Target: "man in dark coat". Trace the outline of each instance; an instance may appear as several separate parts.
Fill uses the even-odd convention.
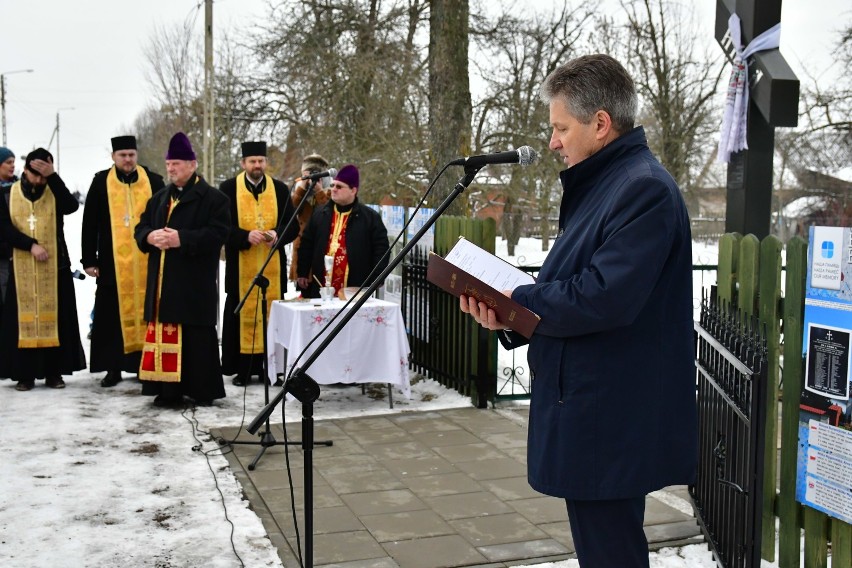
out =
[[[693,483],[697,458],[697,428],[692,309],[691,235],[688,215],[677,184],[650,152],[642,127],[634,127],[637,100],[633,81],[620,64],[609,56],[595,55],[577,58],[553,71],[542,86],[542,98],[549,103],[553,132],[549,147],[559,153],[568,168],[560,173],[563,189],[558,236],[534,284],[517,286],[510,294],[513,299],[542,317],[529,343],[528,358],[533,379],[528,438],[528,475],[531,486],[540,492],[566,499],[573,539],[581,567],[648,568],[648,549],[642,525],[646,494],[669,485]],[[487,329],[507,329],[485,305],[463,295],[460,306]],[[509,330],[497,334],[508,349],[527,342]]]
[[[231,229],[225,246],[226,262],[225,289],[227,295],[222,320],[222,366],[224,375],[236,375],[232,382],[238,386],[245,386],[253,375],[261,376],[265,335],[258,306],[259,289],[255,288],[247,299],[239,314],[234,314],[234,310],[246,293],[274,245],[278,251],[264,269],[264,275],[269,281],[266,297],[268,302],[282,298],[287,289],[287,259],[283,245],[291,242],[298,235],[299,227],[287,185],[266,174],[267,162],[266,142],[244,142],[241,146],[243,171],[222,183],[219,188],[230,200]],[[278,235],[278,229],[287,232]]]
[[[137,144],[134,136],[120,136],[111,138],[113,167],[95,174],[87,195],[83,214],[81,242],[83,268],[88,275],[98,279],[90,348],[90,372],[108,371],[100,383],[102,387],[112,387],[122,380],[121,372],[138,373],[143,343],[147,326],[144,317],[144,305],[147,258],[135,244],[133,231],[151,195],[164,187],[163,177],[137,164]]]
[[[378,275],[388,265],[388,259],[385,255],[389,248],[387,232],[379,213],[360,203],[357,196],[360,181],[358,169],[350,164],[341,168],[331,185],[331,201],[315,211],[302,235],[298,253],[297,282],[300,289],[309,290],[309,277],[311,273],[325,283],[335,288],[335,294],[345,287],[353,287],[372,284],[367,279],[370,274]],[[326,256],[333,257],[333,269],[327,274],[324,260]],[[304,297],[318,297],[308,295],[303,291]]]
[[[0,147],[0,195],[7,205],[8,205],[11,188],[14,183],[18,181],[15,171],[15,154],[8,148],[4,147]],[[12,254],[12,246],[0,236],[0,314],[2,314],[3,303],[9,276],[9,267]]]
[[[28,154],[22,180],[12,185],[8,204],[0,198],[0,238],[14,246],[6,298],[7,302],[0,323],[0,375],[17,381],[16,390],[29,391],[34,387],[35,379],[45,379],[47,387],[65,388],[63,377],[86,367],[78,326],[75,294],[70,267],[70,260],[64,236],[64,216],[77,211],[79,204],[54,169],[52,154],[40,147]]]
[[[323,156],[314,153],[304,157],[301,166],[301,178],[297,178],[294,183],[291,198],[292,204],[297,208],[301,207],[298,211],[299,236],[293,241],[291,258],[290,275],[290,280],[296,282],[296,289],[305,297],[319,297],[319,286],[310,273],[307,279],[308,289],[306,290],[300,287],[297,280],[298,250],[301,243],[301,235],[309,222],[314,210],[326,204],[330,200],[329,189],[332,176],[324,176],[314,181],[307,179],[310,175],[324,172],[329,170],[329,163]],[[310,196],[305,194],[311,188]]]
[[[15,173],[15,155],[8,147],[0,147],[0,196],[8,206],[11,187],[18,179]],[[6,291],[10,273],[10,267],[12,252],[12,247],[0,234],[0,318],[2,318],[2,312],[4,304]]]
[[[171,139],[166,157],[166,168],[170,183],[150,198],[135,230],[135,239],[140,249],[149,254],[144,314],[148,325],[139,376],[143,383],[143,395],[158,395],[153,402],[158,406],[181,406],[183,394],[202,406],[225,396],[216,329],[218,305],[217,277],[220,251],[226,240],[230,227],[229,203],[227,197],[196,174],[197,165],[196,156],[186,135],[180,131]]]

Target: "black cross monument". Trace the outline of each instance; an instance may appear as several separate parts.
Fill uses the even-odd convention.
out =
[[[750,233],[761,239],[769,234],[771,214],[774,144],[774,128],[780,126],[796,127],[798,119],[799,81],[777,48],[755,53],[748,60],[749,100],[747,114],[747,149],[731,155],[727,173],[726,232]],[[780,22],[782,0],[716,0],[715,37],[731,62],[736,54],[728,32],[728,19],[735,12],[741,21],[743,47],[747,46],[753,39]]]

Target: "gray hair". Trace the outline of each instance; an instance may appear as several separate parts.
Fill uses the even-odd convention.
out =
[[[543,102],[548,105],[555,99],[560,99],[565,103],[569,113],[582,123],[588,124],[598,110],[605,110],[610,116],[615,130],[622,135],[634,127],[638,103],[634,82],[625,69],[618,61],[608,55],[596,54],[578,57],[559,67],[549,74],[542,85],[540,95]]]

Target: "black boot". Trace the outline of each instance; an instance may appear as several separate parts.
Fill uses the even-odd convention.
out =
[[[122,380],[121,371],[109,371],[104,378],[100,382],[101,387],[112,387],[118,384]]]

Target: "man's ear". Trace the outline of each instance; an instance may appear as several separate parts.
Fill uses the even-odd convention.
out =
[[[607,111],[603,110],[598,110],[595,114],[594,119],[596,127],[596,139],[601,140],[607,139],[613,131],[613,126],[611,117]]]

